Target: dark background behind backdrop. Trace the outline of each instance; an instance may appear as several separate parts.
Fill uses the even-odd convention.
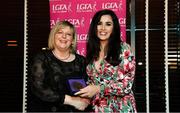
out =
[[[3,0],[5,1],[1,1],[0,8],[0,59],[0,110],[1,112],[6,111],[22,111],[22,105],[23,85],[23,53],[24,25],[24,1],[22,0],[12,0],[14,1],[8,0]],[[9,42],[10,40],[16,41],[18,42]]]
[[[18,112],[22,111],[23,97],[23,68],[24,56],[23,58],[24,50],[24,0],[3,0],[0,5],[0,40],[0,112]],[[32,55],[38,52],[42,47],[46,47],[47,45],[47,41],[49,33],[49,25],[50,27],[49,20],[49,1],[47,0],[29,0],[27,1],[28,5],[27,11],[28,13],[28,23],[27,28],[28,46],[28,59],[31,59]]]
[[[22,111],[23,95],[23,81],[24,39],[24,0],[4,0],[0,5],[0,16],[1,14],[0,23],[0,112],[18,112]],[[149,7],[149,33],[150,63],[150,82],[150,111],[153,112],[157,111],[161,112],[165,112],[165,93],[164,89],[165,85],[164,68],[164,0],[150,0]],[[134,32],[136,52],[136,59],[137,63],[142,62],[143,65],[137,65],[136,77],[135,82],[135,94],[137,106],[137,110],[140,112],[146,112],[146,96],[145,61],[145,0],[127,0],[127,41],[129,44],[132,39],[131,32]],[[169,18],[169,28],[168,33],[169,43],[168,49],[169,71],[170,111],[172,112],[179,111],[180,105],[179,103],[180,99],[180,94],[178,93],[180,89],[179,85],[180,79],[180,22],[179,9],[180,4],[179,0],[169,0],[169,12],[168,10]],[[32,56],[38,52],[43,47],[47,47],[47,41],[50,29],[49,4],[49,0],[27,0],[28,8],[27,22],[28,52],[28,62],[31,60]],[[134,14],[130,13],[129,8],[129,4],[133,4],[131,3],[135,3],[134,10]]]

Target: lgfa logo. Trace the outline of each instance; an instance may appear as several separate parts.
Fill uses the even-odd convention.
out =
[[[126,18],[119,18],[119,23],[122,25],[126,25]]]
[[[81,3],[82,4],[77,4],[77,6],[76,10],[77,8],[76,12],[95,12],[96,10],[96,2],[93,4],[89,4],[91,3],[87,4]]]
[[[71,19],[73,18],[69,19],[62,19],[68,21],[74,25],[76,27],[84,27],[84,17],[81,18],[83,19]],[[52,25],[53,26],[58,22],[61,20],[58,18],[56,20],[52,19],[51,21],[50,19],[50,25],[52,29]]]
[[[80,47],[77,49],[77,53],[81,55],[86,56],[86,54],[85,47]]]
[[[52,19],[50,20],[50,24],[51,28],[58,22],[60,21],[58,17],[57,20]]]
[[[83,42],[87,40],[87,34],[77,34],[77,41],[79,42]]]
[[[122,0],[118,3],[116,2],[112,2],[102,3],[102,9],[111,9],[115,11],[120,10],[122,10]]]
[[[85,20],[83,16],[81,19],[77,19],[73,18],[69,19],[64,19],[70,22],[76,27],[84,27],[84,22]]]
[[[60,13],[65,12],[71,12],[72,11],[71,8],[71,3],[67,4],[53,4],[52,7],[52,11],[55,12],[62,12]]]

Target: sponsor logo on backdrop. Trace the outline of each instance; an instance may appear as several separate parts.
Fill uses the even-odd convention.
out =
[[[52,13],[61,13],[72,12],[71,7],[71,2],[67,4],[53,4],[52,7]]]
[[[122,5],[122,0],[118,3],[119,2],[110,2],[102,3],[102,9],[110,9],[114,11],[118,11],[122,10],[122,7],[123,3]]]
[[[125,27],[126,25],[126,18],[119,18],[119,22],[122,27]]]
[[[76,12],[95,12],[96,10],[96,1],[94,4],[88,3],[78,3],[76,6]]]
[[[86,42],[87,40],[87,34],[77,34],[77,41],[80,42]]]
[[[50,23],[51,27],[55,25],[55,24],[61,20],[65,20],[70,22],[71,23],[76,27],[84,27],[84,24],[85,18],[83,17],[80,19],[71,18],[67,19],[61,19],[57,18],[55,21],[54,19],[50,20]]]
[[[70,1],[60,0],[48,0],[51,2],[50,5],[51,10],[50,11],[51,16],[50,21],[50,27],[54,26],[58,21],[62,20],[66,20],[72,23],[77,29],[77,43],[78,47],[77,48],[77,52],[82,55],[85,55],[86,53],[86,46],[87,38],[88,38],[86,33],[88,32],[89,26],[92,20],[92,15],[97,11],[101,9],[110,9],[116,12],[118,17],[119,17],[119,21],[121,28],[121,37],[125,42],[126,38],[126,19],[125,15],[126,10],[125,6],[126,4],[126,0],[94,0],[96,1],[88,0],[79,0],[75,1],[69,0]]]
[[[82,55],[85,56],[86,54],[85,48],[81,48],[81,50],[79,49],[78,48],[77,53]]]
[[[69,18],[71,19],[64,19],[70,22],[76,27],[84,27],[84,22],[85,20],[83,16],[81,19]]]
[[[58,17],[57,20],[51,19],[50,20],[50,27],[52,28],[56,23],[60,21]]]

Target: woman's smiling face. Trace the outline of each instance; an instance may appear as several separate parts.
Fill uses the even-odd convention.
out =
[[[62,26],[59,30],[55,35],[55,41],[54,39],[55,43],[55,47],[59,49],[64,50],[70,49],[71,43],[72,45],[73,37],[73,30],[68,26]]]
[[[103,15],[98,23],[97,28],[97,35],[101,42],[102,41],[108,41],[109,38],[112,33],[114,25],[113,24],[112,17],[109,15]]]

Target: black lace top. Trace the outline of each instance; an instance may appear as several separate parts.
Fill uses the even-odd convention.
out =
[[[70,93],[69,88],[67,85],[67,79],[76,77],[77,78],[83,78],[87,80],[86,76],[87,77],[85,65],[85,59],[84,57],[77,54],[75,54],[75,58],[73,61],[69,62],[64,62],[59,60],[53,55],[52,51],[47,50],[49,51],[44,51],[35,56],[32,61],[31,70],[29,76],[30,84],[31,88],[30,86],[31,91],[28,93],[32,94],[30,99],[28,100],[29,105],[28,110],[31,111],[66,111],[66,112],[70,111],[74,111],[76,110],[72,107],[67,105],[63,105],[65,96],[65,94],[70,95],[71,95],[71,91]]]

